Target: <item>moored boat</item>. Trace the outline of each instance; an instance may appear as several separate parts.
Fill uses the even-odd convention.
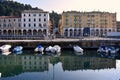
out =
[[[12,46],[7,44],[2,46],[1,45],[0,50],[2,53],[9,52],[9,51],[11,47]]]
[[[83,50],[80,46],[76,45],[74,46],[73,47],[74,51],[77,53],[83,53]]]
[[[23,49],[23,47],[21,46],[16,46],[13,50],[13,52],[21,52]]]
[[[54,45],[51,49],[52,54],[53,53],[57,53],[61,52],[61,47],[58,45]]]
[[[35,49],[34,51],[37,53],[42,53],[43,55],[44,47],[42,45],[38,45]]]

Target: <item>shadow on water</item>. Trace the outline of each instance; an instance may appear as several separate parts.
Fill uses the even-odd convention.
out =
[[[54,65],[58,65],[56,64],[61,63],[62,65],[62,70],[65,71],[83,70],[96,70],[112,68],[116,68],[116,60],[112,59],[102,58],[97,55],[95,50],[89,50],[84,52],[84,54],[79,56],[75,55],[73,51],[68,51],[66,50],[61,53],[62,54],[56,57],[56,56],[47,55],[45,54],[41,56],[42,55],[35,55],[33,51],[27,51],[29,50],[25,51],[20,55],[11,54],[7,56],[2,56],[1,54],[0,59],[0,73],[2,73],[2,77],[14,76],[20,74],[24,72],[39,72],[50,71],[49,65],[51,64]]]

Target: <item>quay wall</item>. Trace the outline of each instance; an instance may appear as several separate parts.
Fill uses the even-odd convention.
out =
[[[56,39],[52,40],[0,40],[0,46],[5,45],[3,44],[8,44],[12,45],[12,47],[20,45],[24,47],[25,48],[34,48],[38,45],[40,44],[44,46],[45,47],[49,46],[52,45],[50,46],[56,45],[60,45],[62,49],[63,48],[65,49],[72,48],[72,46],[77,45],[82,46],[80,47],[89,49],[93,48],[97,48],[101,45],[119,45],[120,47],[120,40],[108,40],[110,39],[106,40],[101,40],[93,39],[95,40],[88,39],[90,40],[80,39]]]

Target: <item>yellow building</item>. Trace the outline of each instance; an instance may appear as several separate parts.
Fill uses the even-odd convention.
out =
[[[62,15],[62,24],[60,28],[61,30],[60,29],[60,34],[67,37],[71,37],[86,36],[105,36],[107,32],[115,32],[116,30],[116,13],[102,12],[98,11],[86,12],[68,11],[67,12],[63,12]]]

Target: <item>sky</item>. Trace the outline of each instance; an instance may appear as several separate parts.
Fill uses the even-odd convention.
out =
[[[58,13],[62,13],[64,11],[72,11],[70,10],[75,11],[81,11],[79,12],[86,11],[86,12],[93,11],[100,11],[104,12],[117,13],[117,20],[120,21],[120,0],[12,0],[15,1],[25,4],[29,4],[33,7],[37,7],[43,9],[44,11],[48,11],[50,12],[54,11]]]

